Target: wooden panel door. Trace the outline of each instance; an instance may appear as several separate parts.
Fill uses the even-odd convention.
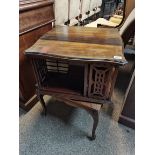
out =
[[[43,34],[52,29],[52,22],[54,21],[53,0],[20,0],[19,15],[19,87],[20,91],[19,95],[20,107],[24,108],[25,110],[29,110],[37,101],[37,99],[35,93],[35,79],[31,63],[29,59],[24,55],[24,51],[35,43]]]

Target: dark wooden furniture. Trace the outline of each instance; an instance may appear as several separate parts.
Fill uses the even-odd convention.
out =
[[[19,5],[19,86],[20,92],[19,96],[20,102],[20,107],[24,108],[25,110],[29,110],[37,101],[37,99],[35,93],[35,83],[36,83],[35,79],[30,60],[26,58],[24,54],[24,50],[25,50],[34,44],[43,34],[52,29],[52,21],[54,20],[53,1],[54,0],[20,0]]]
[[[135,79],[134,72],[130,81],[130,83],[126,92],[124,104],[120,117],[118,122],[127,126],[131,128],[135,129]]]
[[[127,54],[124,49],[125,54],[124,54],[126,59],[129,63],[124,67],[119,69],[118,74],[116,81],[115,87],[113,95],[113,100],[115,104],[112,106],[107,106],[106,108],[107,110],[105,111],[113,111],[112,114],[112,116],[113,120],[118,121],[124,124],[134,128],[134,96],[135,95],[130,95],[130,93],[135,93],[130,91],[129,94],[130,98],[129,100],[127,98],[127,102],[129,103],[125,103],[124,98],[126,98],[127,97],[126,92],[128,89],[130,78],[133,71],[132,69],[130,70],[134,64],[134,55],[128,54]],[[127,19],[125,21],[117,27],[120,31],[121,36],[124,44],[124,48],[134,47],[131,46],[132,42],[134,42],[135,30],[135,21],[134,8],[128,17],[124,17]],[[106,27],[111,28],[111,27],[103,25],[98,25],[98,28],[104,28]],[[128,8],[128,5],[127,4],[124,6]],[[131,103],[128,102],[130,99]],[[124,107],[126,110],[123,110],[123,108]],[[123,111],[123,113],[122,114],[122,109]],[[132,91],[133,91],[133,89],[131,89]]]
[[[119,34],[117,29],[100,28],[72,27],[57,27],[52,30],[48,32],[44,35],[30,48],[26,50],[26,55],[30,57],[32,61],[37,81],[36,91],[38,98],[42,104],[46,114],[46,109],[45,104],[43,99],[43,95],[51,95],[64,102],[72,105],[84,108],[91,113],[94,120],[94,122],[91,139],[95,139],[95,132],[98,122],[99,113],[98,112],[102,104],[107,103],[111,103],[111,97],[113,90],[118,69],[119,65],[127,64],[122,52],[123,47],[122,44],[122,40]]]
[[[120,73],[118,75],[118,79],[116,80],[116,84],[117,86],[117,81],[121,84],[119,81],[121,81],[120,77],[123,73],[124,76],[122,81],[124,81],[124,88],[125,86],[124,92],[123,90],[124,96],[123,103],[121,108],[120,115],[118,122],[124,125],[134,129],[135,127],[135,54],[133,53],[125,53],[125,56],[128,61],[128,64],[123,68],[125,69],[120,70]],[[131,45],[130,47],[132,47]]]

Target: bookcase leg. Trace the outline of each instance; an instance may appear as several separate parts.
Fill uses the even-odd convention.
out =
[[[43,97],[43,95],[37,94],[37,96],[43,108],[43,112],[46,117],[47,111],[46,107]]]
[[[90,111],[88,112],[90,113],[92,117],[94,122],[93,123],[92,135],[93,136],[89,137],[88,136],[89,140],[95,140],[96,136],[96,133],[95,132],[98,124],[99,118],[99,111],[95,110]]]

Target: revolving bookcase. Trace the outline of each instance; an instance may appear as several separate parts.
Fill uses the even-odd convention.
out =
[[[101,29],[78,27],[57,27],[47,33],[43,36],[29,49],[25,52],[27,56],[31,59],[33,66],[37,83],[36,86],[36,93],[38,97],[44,108],[46,114],[46,107],[43,99],[43,95],[51,95],[64,102],[76,107],[81,107],[85,109],[90,113],[94,120],[92,135],[91,139],[95,139],[95,132],[98,122],[99,118],[99,111],[102,105],[102,104],[106,104],[111,103],[111,98],[119,66],[125,64],[126,62],[122,52],[122,41],[117,30],[115,29]]]

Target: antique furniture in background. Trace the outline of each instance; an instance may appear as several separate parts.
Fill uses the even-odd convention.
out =
[[[122,52],[123,48],[122,40],[117,29],[101,28],[71,27],[66,27],[57,26],[50,31],[45,34],[30,48],[26,50],[26,55],[31,58],[34,69],[37,82],[36,87],[36,93],[44,109],[46,115],[46,108],[45,103],[43,99],[43,95],[51,95],[64,102],[76,107],[81,107],[87,110],[93,116],[94,122],[91,139],[95,139],[95,131],[98,123],[99,115],[99,111],[102,104],[107,104],[112,103],[111,98],[119,66],[127,63]]]
[[[119,120],[118,122],[127,126],[131,128],[135,129],[135,71],[134,71],[130,73],[131,75],[129,76],[131,76],[126,92],[125,91],[124,103],[122,107],[121,116],[120,114]]]
[[[106,109],[109,109],[105,111],[112,111],[112,118],[116,121],[118,121],[130,127],[134,128],[134,108],[135,104],[134,99],[134,95],[131,96],[130,94],[134,94],[133,90],[134,86],[134,84],[135,83],[130,82],[133,72],[133,71],[135,60],[134,56],[135,57],[133,52],[127,53],[125,52],[127,51],[131,51],[127,48],[130,46],[131,47],[130,43],[133,42],[134,45],[135,27],[135,10],[134,8],[123,23],[123,25],[120,25],[119,30],[119,32],[122,38],[124,44],[124,48],[125,48],[123,52],[125,57],[128,62],[128,64],[121,68],[119,70],[113,95],[113,100],[115,104],[114,103],[113,107],[107,106]],[[107,27],[111,28],[111,27],[103,25],[98,25],[99,28],[103,27],[103,28]],[[130,87],[133,88],[129,91]],[[132,87],[131,87],[131,83],[132,83]],[[131,101],[132,102],[127,102],[129,101]],[[133,51],[135,50],[130,50]],[[125,108],[124,110],[122,109]],[[127,101],[126,100],[127,97]]]
[[[53,4],[53,0],[20,0],[19,5],[19,86],[20,92],[19,96],[20,100],[20,107],[24,108],[26,110],[30,109],[37,101],[37,99],[35,93],[35,83],[36,83],[30,60],[25,57],[24,52],[24,51],[35,43],[43,34],[52,29],[52,23],[54,20]]]

